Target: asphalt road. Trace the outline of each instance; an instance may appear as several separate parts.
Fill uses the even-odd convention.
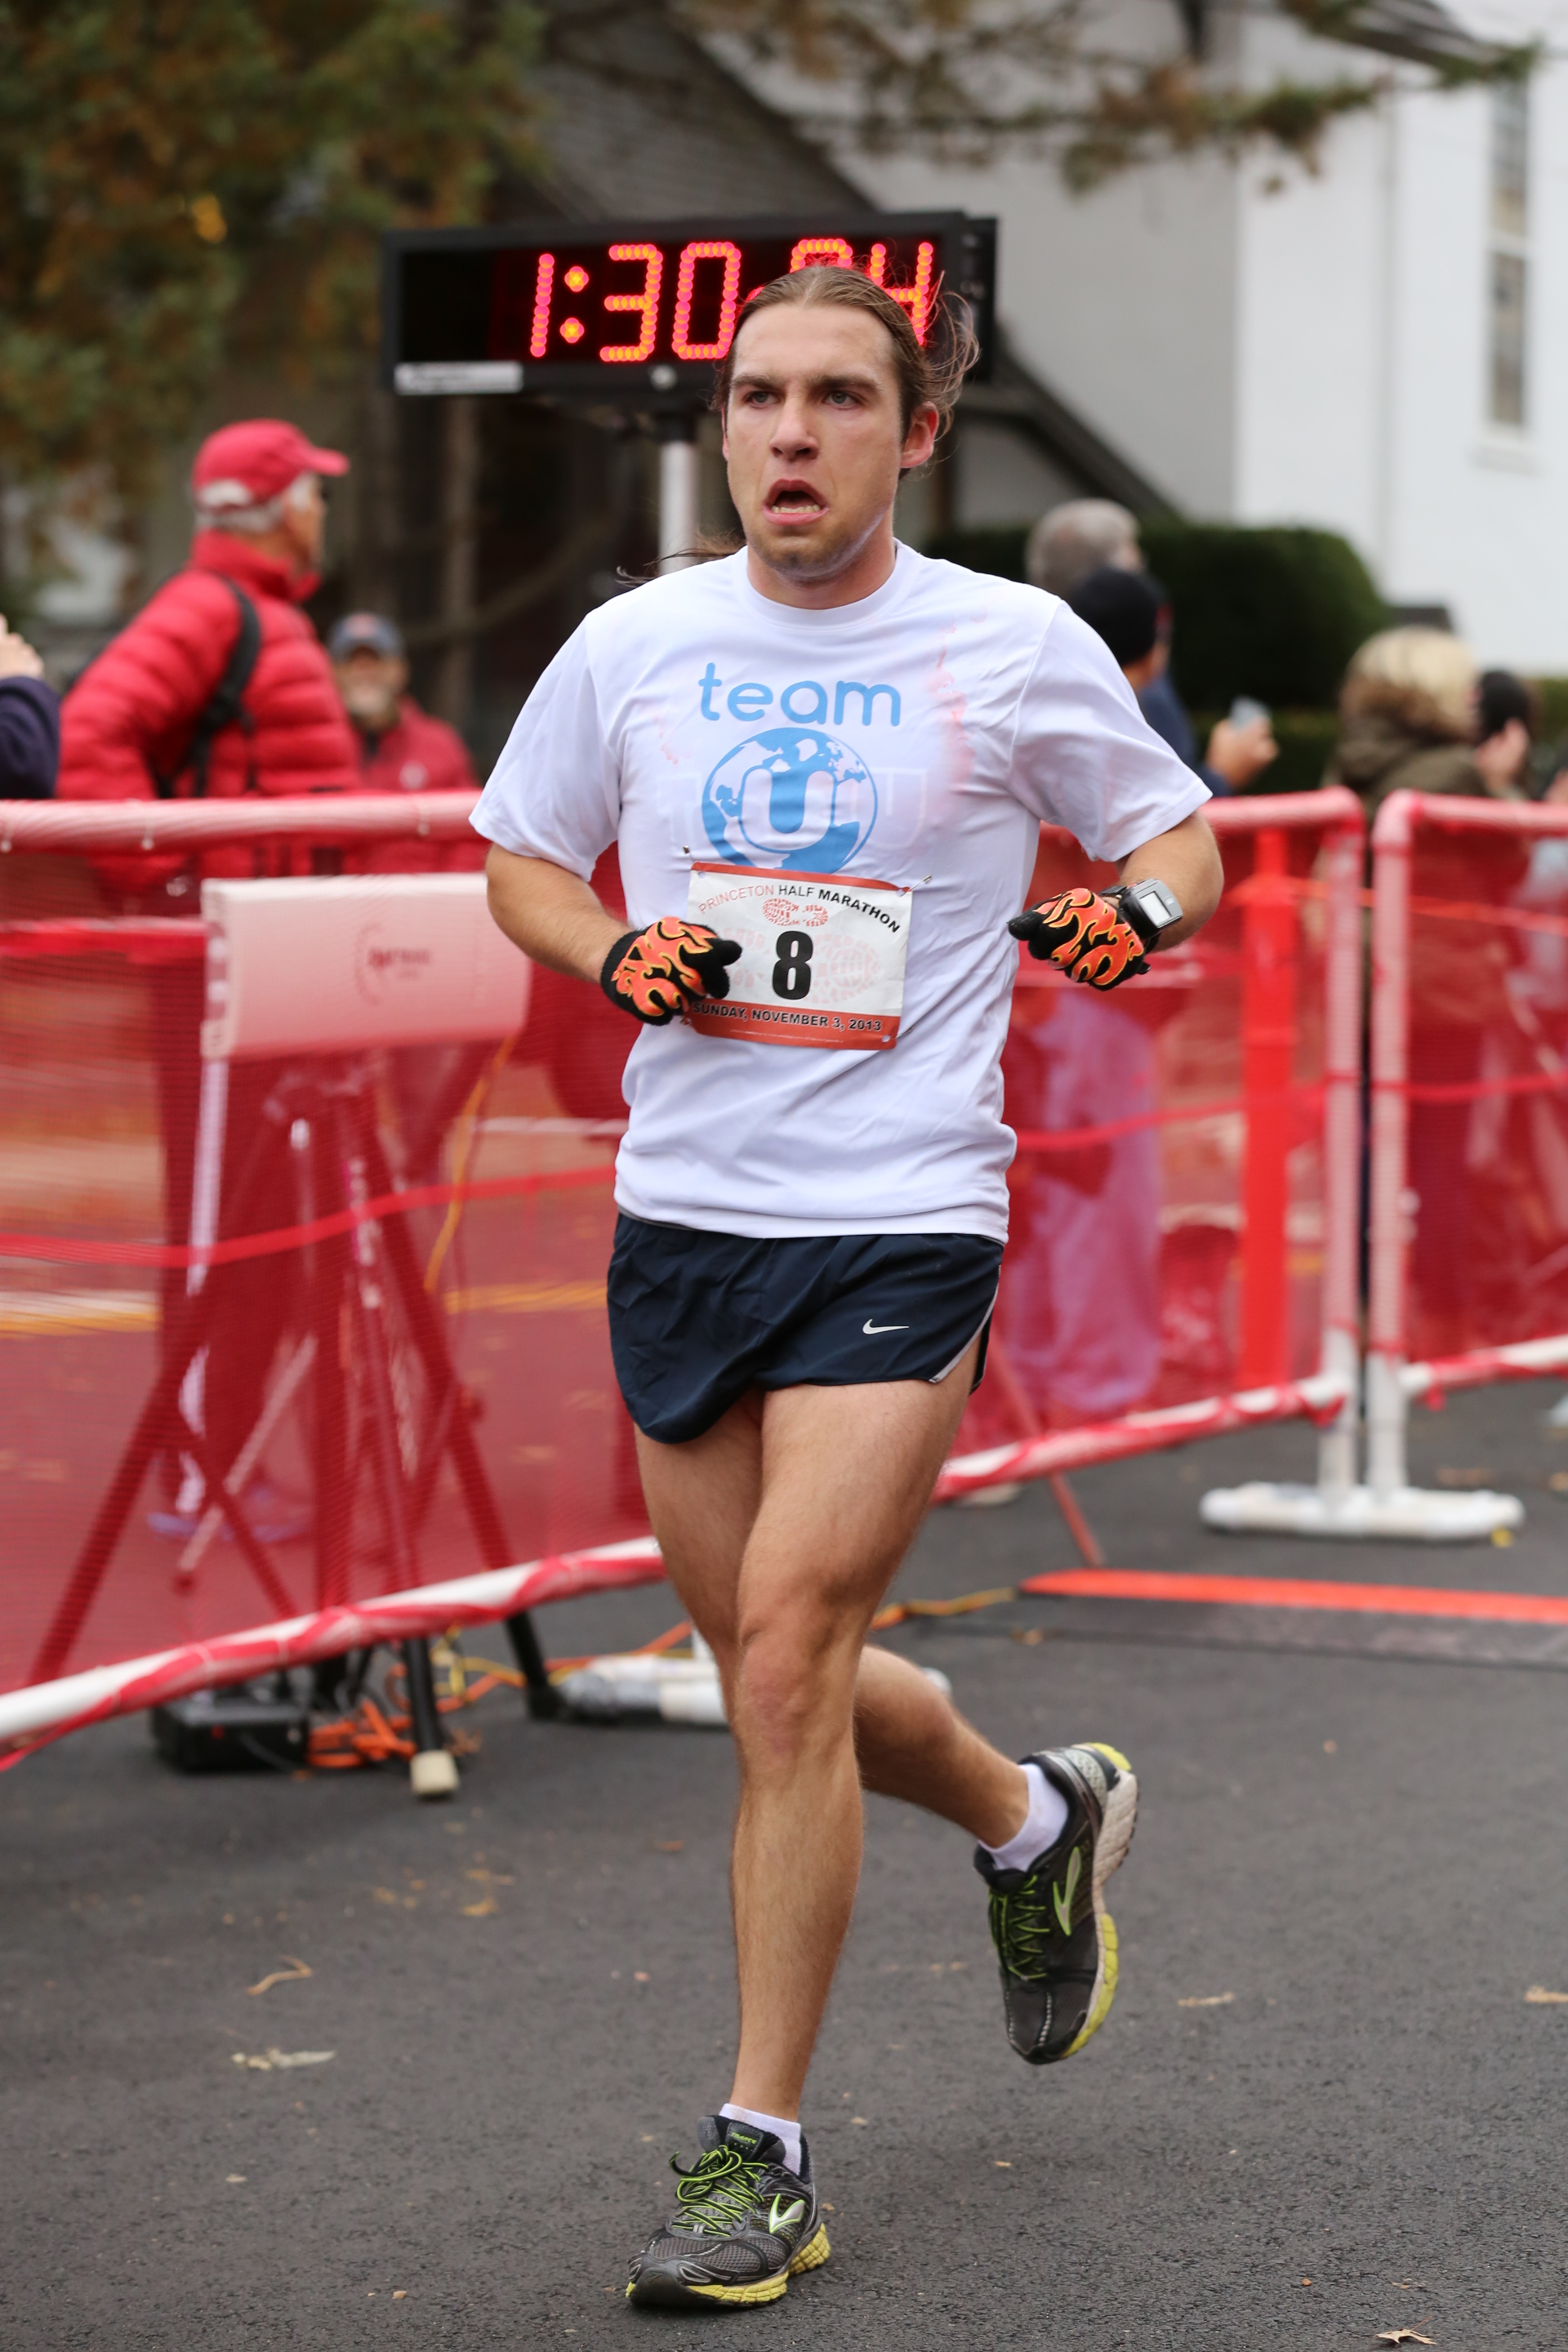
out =
[[[979,1884],[955,1832],[873,1800],[860,1907],[814,2074],[807,2120],[831,2212],[834,2260],[772,2309],[698,2319],[626,2311],[624,2262],[667,2203],[670,2149],[694,2155],[694,2116],[723,2097],[732,2025],[723,1873],[734,1769],[721,1732],[531,1725],[500,1695],[479,1710],[483,1742],[454,1804],[418,1808],[395,1776],[181,1780],[158,1764],[139,1720],[75,1738],[0,1778],[0,2147],[5,2151],[0,2339],[5,2352],[262,2352],[704,2341],[733,2332],[782,2347],[990,2347],[1342,2352],[1405,2326],[1448,2352],[1560,2352],[1568,2336],[1562,2150],[1568,2005],[1526,2002],[1531,1985],[1568,1994],[1568,1681],[1560,1671],[1128,1639],[1124,1614],[1100,1638],[1059,1638],[1045,1601],[997,1612],[1046,1640],[958,1630],[893,1636],[951,1675],[966,1711],[1009,1748],[1100,1735],[1130,1749],[1144,1787],[1143,1822],[1113,1902],[1123,1937],[1123,1988],[1107,2027],[1080,2058],[1035,2074],[1004,2045]],[[1521,1485],[1531,1523],[1511,1549],[1316,1549],[1205,1536],[1193,1507],[1200,1483],[1304,1468],[1310,1440],[1292,1431],[1085,1475],[1078,1486],[1115,1562],[1563,1591],[1568,1503],[1545,1485],[1568,1452],[1541,1423],[1552,1388],[1461,1399],[1418,1429],[1418,1460]],[[906,1591],[951,1594],[1068,1560],[1048,1499],[1037,1492],[1007,1509],[934,1516],[905,1575]],[[658,1591],[553,1612],[543,1623],[552,1651],[646,1637],[674,1613]],[[269,2051],[333,2053],[324,2063],[264,2071],[234,2063]]]

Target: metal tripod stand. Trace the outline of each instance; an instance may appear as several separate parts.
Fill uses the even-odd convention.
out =
[[[507,1567],[511,1558],[436,1306],[426,1292],[404,1217],[357,1220],[347,1232],[305,1244],[306,1288],[313,1344],[316,1606],[347,1602],[353,1505],[363,1466],[371,1467],[392,1579],[400,1591],[419,1583],[417,1545],[443,1460],[450,1459],[478,1548],[487,1568]],[[35,1661],[32,1678],[46,1681],[61,1672],[156,1454],[173,1447],[189,1455],[277,1616],[297,1612],[244,1509],[243,1478],[221,1473],[205,1437],[182,1409],[181,1386],[223,1303],[226,1268],[220,1262],[184,1302],[158,1372]],[[372,1068],[363,1057],[321,1059],[283,1073],[269,1094],[222,1222],[222,1238],[242,1233],[271,1155],[289,1150],[294,1161],[302,1224],[393,1192],[395,1187],[376,1128]],[[412,1775],[417,1793],[442,1794],[455,1785],[455,1765],[442,1738],[426,1642],[417,1637],[403,1643],[416,1753]],[[507,1622],[531,1715],[553,1715],[558,1705],[530,1618],[521,1612]],[[408,1357],[423,1377],[423,1412],[416,1412],[394,1334],[395,1310]]]

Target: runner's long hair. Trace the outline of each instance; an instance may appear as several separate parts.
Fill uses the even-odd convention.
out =
[[[731,394],[736,348],[742,332],[752,317],[774,307],[826,305],[858,310],[877,318],[887,330],[892,347],[899,384],[902,427],[906,436],[917,408],[929,405],[937,409],[939,434],[947,430],[963,381],[980,354],[966,305],[951,303],[940,286],[934,289],[928,314],[925,343],[918,340],[908,309],[859,268],[820,263],[782,276],[754,290],[740,310],[727,352],[717,370],[712,405],[722,415]]]
[[[925,344],[917,338],[908,310],[859,268],[816,263],[780,277],[756,289],[741,309],[725,357],[718,365],[710,406],[722,417],[731,394],[736,346],[742,331],[751,317],[773,307],[825,304],[860,310],[879,319],[889,333],[899,385],[901,424],[906,436],[916,409],[928,404],[937,409],[939,437],[947,432],[963,383],[980,355],[967,305],[949,302],[939,283],[930,300]],[[688,561],[713,562],[737,552],[745,541],[737,530],[701,533],[680,555]],[[643,572],[619,574],[629,585],[659,576],[661,566],[658,562]],[[924,467],[903,468],[906,479]]]

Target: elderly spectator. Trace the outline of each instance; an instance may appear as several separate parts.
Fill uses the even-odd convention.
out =
[[[80,677],[63,704],[60,796],[110,801],[350,792],[358,786],[358,755],[325,652],[300,605],[316,585],[326,518],[322,478],[344,474],[349,461],[279,420],[258,419],[225,426],[201,445],[190,478],[196,525],[188,564],[162,588]],[[157,963],[149,975],[165,1160],[165,1231],[175,1244],[196,1239],[193,1206],[218,1171],[226,1221],[238,1163],[247,1158],[279,1069],[268,1060],[235,1064],[222,1089],[202,1087],[198,1040],[205,978],[199,959]],[[190,1401],[218,1472],[226,1472],[254,1425],[290,1303],[289,1260],[261,1256],[225,1270],[200,1379],[201,1405]],[[247,875],[257,870],[250,850],[213,848],[190,864],[173,856],[99,860],[104,877],[157,913],[195,912],[194,886],[202,875]],[[162,1467],[170,1508],[152,1515],[158,1532],[183,1538],[196,1524],[205,1483],[170,1435]],[[289,1153],[281,1145],[264,1163],[244,1230],[264,1233],[298,1220]],[[303,1532],[306,1516],[265,1487],[251,1496],[257,1534],[278,1540]],[[165,1336],[186,1291],[184,1270],[163,1275]]]
[[[84,672],[63,703],[59,796],[100,800],[349,791],[358,782],[358,758],[324,651],[300,605],[317,586],[326,511],[321,478],[347,471],[342,454],[315,447],[293,425],[278,420],[254,420],[227,426],[209,436],[197,454],[190,482],[197,523],[189,560]],[[206,873],[250,871],[244,854],[211,852],[203,862]],[[145,866],[122,877],[143,885],[155,877]],[[187,880],[164,866],[157,878],[177,885]]]
[[[54,793],[59,746],[59,705],[53,689],[42,679],[43,663],[37,653],[0,617],[0,799],[47,799]]]
[[[1126,509],[1107,499],[1070,500],[1048,511],[1033,528],[1026,545],[1026,570],[1032,583],[1073,603],[1076,589],[1090,575],[1110,570],[1147,577],[1135,517]],[[1279,754],[1267,717],[1239,726],[1222,719],[1211,731],[1203,760],[1198,759],[1191,721],[1167,670],[1172,625],[1170,608],[1161,590],[1157,606],[1162,656],[1135,688],[1146,721],[1219,797],[1246,789]]]
[[[1026,572],[1033,584],[1068,600],[1072,590],[1089,573],[1109,566],[1134,572],[1144,569],[1136,520],[1127,509],[1107,499],[1076,499],[1052,509],[1036,523],[1029,535],[1026,554]]]

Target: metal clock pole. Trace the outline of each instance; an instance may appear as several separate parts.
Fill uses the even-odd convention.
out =
[[[698,413],[689,408],[659,415],[658,422],[659,454],[658,551],[660,572],[686,567],[691,562],[700,527],[699,453],[697,443]]]

